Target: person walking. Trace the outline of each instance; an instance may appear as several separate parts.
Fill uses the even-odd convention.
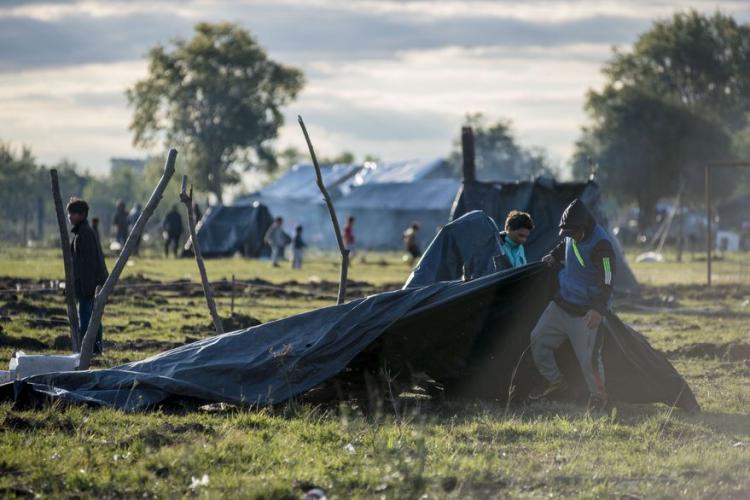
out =
[[[284,257],[284,248],[288,242],[287,241],[287,236],[283,230],[283,217],[276,217],[273,223],[269,227],[264,237],[264,242],[271,247],[271,264],[274,268],[279,266],[278,261]]]
[[[178,207],[175,203],[165,217],[162,226],[165,243],[164,251],[165,257],[168,257],[170,244],[173,246],[173,253],[176,258],[180,238],[183,232],[183,225],[181,217],[178,211]]]
[[[534,227],[533,221],[529,213],[513,210],[508,215],[505,222],[504,231],[500,232],[499,236],[501,241],[500,269],[508,269],[525,265],[527,261],[525,253],[524,245]]]
[[[115,235],[115,239],[122,249],[127,239],[129,222],[128,224],[128,214],[124,200],[118,200],[116,203],[116,208],[114,216],[113,215],[112,225]]]
[[[307,246],[302,237],[303,228],[300,224],[295,227],[295,232],[292,243],[293,251],[293,256],[291,268],[296,269],[302,269],[302,264],[304,252],[304,248]]]
[[[403,232],[402,237],[407,255],[405,259],[410,259],[410,264],[413,265],[416,259],[421,256],[421,250],[417,241],[417,233],[420,227],[418,223],[414,222]]]
[[[89,208],[88,204],[83,200],[72,197],[67,205],[68,218],[72,226],[73,237],[70,244],[73,263],[75,295],[78,302],[81,340],[82,341],[88,327],[93,309],[96,290],[97,286],[102,286],[108,277],[108,273],[98,238],[87,220]],[[103,338],[103,330],[100,323],[93,350],[94,354],[101,354],[103,350],[102,342]]]
[[[570,341],[580,366],[590,394],[590,406],[604,408],[607,403],[604,375],[600,349],[597,343],[598,329],[609,309],[613,289],[612,282],[615,271],[615,259],[613,245],[608,234],[595,220],[582,201],[575,199],[565,210],[559,223],[561,242],[541,261],[558,270],[559,289],[539,319],[531,334],[531,350],[534,363],[548,384],[530,393],[529,398],[533,400],[543,399],[564,392],[568,387],[556,363],[554,352],[566,339]]]
[[[346,223],[344,227],[343,236],[343,241],[345,248],[349,250],[349,256],[350,262],[356,251],[356,243],[353,226],[355,219],[353,216],[348,216]]]

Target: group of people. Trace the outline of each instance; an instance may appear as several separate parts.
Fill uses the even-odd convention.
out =
[[[604,377],[597,341],[597,332],[610,306],[615,263],[614,247],[607,232],[598,224],[583,202],[575,199],[562,214],[559,225],[560,241],[541,261],[557,271],[559,285],[558,290],[538,320],[530,335],[532,357],[537,368],[547,383],[529,395],[532,400],[544,399],[566,391],[567,385],[556,363],[554,352],[566,339],[570,342],[581,368],[594,406],[606,405]],[[89,205],[83,200],[72,198],[66,207],[74,236],[71,242],[75,282],[75,293],[78,303],[81,335],[85,334],[92,312],[96,288],[104,284],[108,274],[97,231],[88,224]],[[516,268],[527,264],[524,246],[535,226],[530,214],[514,210],[506,218],[503,230],[500,234],[500,268]],[[271,261],[273,266],[278,266],[287,245],[293,245],[292,268],[301,269],[305,244],[302,237],[303,227],[296,225],[293,239],[283,229],[283,218],[277,217],[266,232],[264,240],[272,248]],[[165,255],[172,244],[176,255],[177,243],[183,231],[182,221],[175,204],[165,218],[162,227],[166,235]],[[122,228],[131,226],[140,214],[140,205],[135,205],[125,219],[125,203],[118,203],[114,223],[117,240],[124,243],[128,233]],[[421,253],[415,237],[420,225],[413,223],[403,234],[405,249],[415,260]],[[343,234],[344,245],[353,253],[356,249],[354,217],[349,216]],[[102,332],[99,326],[94,352],[102,352]]]

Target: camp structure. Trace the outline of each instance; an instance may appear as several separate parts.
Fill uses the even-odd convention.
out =
[[[451,220],[455,220],[465,214],[475,210],[480,210],[491,217],[502,230],[508,213],[512,210],[519,210],[527,212],[532,216],[535,226],[524,246],[528,262],[538,261],[555,246],[559,239],[559,220],[565,208],[576,198],[581,200],[611,237],[614,244],[617,263],[614,279],[614,290],[619,295],[637,295],[639,291],[638,284],[632,271],[625,260],[623,252],[616,238],[610,231],[606,217],[601,208],[599,188],[595,181],[579,182],[559,182],[549,177],[541,177],[531,181],[505,182],[482,182],[465,177],[452,207]]]
[[[468,281],[442,281],[417,287],[385,292],[187,344],[142,360],[100,370],[60,372],[33,376],[0,386],[0,400],[12,400],[20,407],[36,406],[56,401],[119,408],[130,411],[151,409],[172,403],[191,404],[223,402],[246,406],[276,404],[301,395],[330,402],[353,393],[357,384],[386,370],[393,376],[386,382],[395,392],[412,387],[418,373],[431,393],[451,397],[478,397],[492,400],[524,402],[532,389],[543,382],[528,352],[530,333],[552,296],[554,273],[542,263],[534,263],[519,268],[487,274]],[[652,348],[644,337],[622,323],[614,313],[608,313],[600,328],[602,365],[607,393],[612,401],[639,403],[661,402],[695,412],[700,408],[688,384],[662,354]],[[585,401],[587,393],[577,361],[569,344],[563,344],[555,355],[571,390],[564,398]]]
[[[402,245],[401,233],[414,222],[420,223],[419,241],[424,246],[433,238],[438,228],[449,220],[451,202],[460,183],[443,159],[389,162],[366,162],[360,165],[324,165],[320,167],[324,184],[331,196],[340,221],[343,225],[349,215],[355,217],[355,232],[357,247],[361,249],[399,249]],[[274,216],[281,216],[288,231],[298,224],[304,227],[305,241],[320,248],[333,248],[336,244],[328,213],[316,184],[312,165],[300,164],[293,167],[281,177],[256,193],[242,199],[260,202],[268,206]]]
[[[197,237],[203,256],[208,257],[230,256],[239,253],[247,257],[258,257],[267,253],[268,249],[264,242],[265,233],[272,222],[272,217],[267,207],[256,201],[249,201],[228,205],[213,205],[208,208],[197,226]],[[189,249],[189,241],[185,248]]]

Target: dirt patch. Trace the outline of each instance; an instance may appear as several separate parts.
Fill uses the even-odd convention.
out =
[[[253,316],[236,313],[232,318],[222,318],[222,325],[225,332],[241,330],[262,324],[262,322]],[[200,335],[211,334],[215,332],[213,322],[209,322],[199,325],[183,325],[180,330],[183,333]]]
[[[40,340],[26,336],[20,337],[16,337],[5,335],[0,335],[0,347],[9,347],[34,351],[47,349],[48,345]]]
[[[750,344],[739,342],[730,342],[721,344],[709,343],[697,343],[682,347],[667,353],[668,356],[673,357],[704,358],[714,358],[725,359],[731,361],[737,361],[750,360]]]
[[[58,350],[64,350],[69,351],[72,349],[71,340],[69,335],[58,335],[53,341],[52,348]]]
[[[37,306],[25,300],[21,299],[20,300],[15,296],[10,296],[9,299],[4,305],[0,306],[0,315],[7,316],[11,316],[14,314],[30,314],[39,317],[62,316],[66,316],[66,310],[60,307],[51,307]]]
[[[39,318],[28,319],[25,323],[27,327],[32,328],[51,328],[68,325],[68,320],[65,318],[53,318],[55,317],[47,319]]]

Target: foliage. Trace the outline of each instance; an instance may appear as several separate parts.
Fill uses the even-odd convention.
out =
[[[573,161],[574,172],[579,176],[589,173],[587,158],[591,156],[600,167],[599,178],[606,191],[625,201],[637,201],[641,210],[641,230],[653,222],[656,202],[662,197],[675,195],[683,182],[688,199],[697,199],[704,189],[701,168],[707,161],[732,157],[738,143],[734,135],[747,124],[747,115],[750,110],[750,25],[738,25],[734,19],[719,13],[709,16],[692,11],[675,14],[671,19],[656,22],[650,30],[642,34],[629,52],[615,50],[612,58],[602,69],[607,79],[603,90],[588,92],[586,108],[591,120],[577,143]],[[729,193],[736,184],[729,180],[736,172],[720,172],[717,181],[717,195]]]
[[[223,186],[238,182],[239,178],[234,166],[271,170],[275,165],[270,142],[275,138],[283,120],[280,108],[295,97],[305,82],[301,71],[272,61],[248,32],[233,24],[227,23],[215,24],[201,23],[195,26],[195,36],[189,40],[177,39],[169,49],[158,45],[149,52],[149,75],[127,91],[127,99],[135,111],[130,127],[134,134],[134,144],[144,146],[159,142],[178,147],[197,187],[213,193],[221,201]]]
[[[547,174],[553,174],[555,170],[543,149],[539,148],[525,148],[518,144],[513,133],[511,121],[507,120],[500,120],[493,124],[488,124],[485,116],[481,113],[466,114],[464,126],[472,127],[474,135],[476,172],[478,180],[495,181],[509,181],[526,179]],[[454,141],[454,150],[449,157],[449,161],[455,170],[460,173],[462,164],[461,137]]]

